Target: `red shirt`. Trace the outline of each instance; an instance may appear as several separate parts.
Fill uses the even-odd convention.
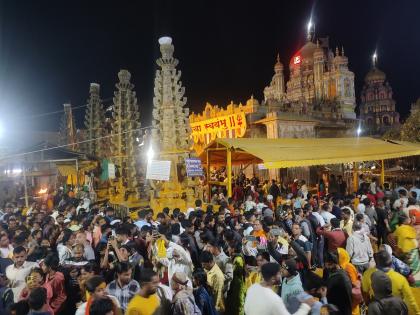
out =
[[[328,250],[331,251],[336,251],[338,247],[345,248],[346,246],[346,236],[343,230],[339,229],[335,229],[331,231],[326,231],[319,227],[318,227],[316,231],[317,235],[323,235],[328,242]]]
[[[48,275],[46,280],[45,283],[50,285],[52,289],[53,295],[50,300],[50,305],[51,309],[55,312],[53,313],[57,315],[61,308],[67,297],[65,291],[65,284],[64,275],[60,272],[55,272],[54,276],[51,277]]]
[[[367,197],[370,201],[371,201],[374,206],[376,206],[376,196],[372,194],[369,194],[368,192]]]

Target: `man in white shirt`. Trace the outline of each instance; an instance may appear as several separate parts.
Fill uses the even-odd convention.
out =
[[[333,218],[335,218],[335,215],[334,215],[330,212],[331,210],[330,204],[326,203],[322,205],[321,209],[320,214],[324,220],[326,224],[330,224],[330,220]]]
[[[30,262],[26,261],[27,255],[26,249],[22,246],[17,246],[13,251],[13,258],[14,264],[7,267],[5,272],[8,279],[10,283],[10,288],[12,289],[14,297],[14,301],[18,302],[21,292],[26,286],[25,278],[30,274],[32,269],[40,266],[34,262]]]
[[[279,315],[277,314],[288,315],[290,314],[286,308],[282,298],[273,291],[272,287],[280,284],[280,265],[276,263],[266,263],[261,267],[261,271],[263,279],[261,283],[254,284],[247,290],[244,307],[245,313],[247,315]],[[301,304],[298,310],[294,315],[305,315],[309,313],[315,301],[311,298],[304,301]]]
[[[193,266],[190,254],[181,246],[173,242],[169,241],[165,239],[166,254],[166,258],[157,258],[160,263],[168,268],[168,280],[170,281],[175,272],[183,272],[187,276],[188,280],[188,286],[192,289],[192,272]]]
[[[250,194],[247,198],[247,199],[245,203],[245,211],[249,211],[254,208],[256,208],[256,203],[252,200],[252,196]]]
[[[393,209],[398,210],[402,210],[407,207],[408,203],[407,192],[406,190],[400,189],[399,192],[399,198],[395,200],[394,204],[393,205]]]
[[[75,243],[78,244],[83,245],[84,249],[84,257],[88,260],[95,260],[95,254],[93,249],[89,241],[87,240],[86,233],[85,231],[79,230],[76,235],[76,238]]]

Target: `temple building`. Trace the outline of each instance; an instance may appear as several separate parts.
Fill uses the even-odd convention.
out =
[[[314,40],[313,28],[309,27],[305,44],[291,58],[289,65],[289,81],[286,80],[285,68],[278,55],[274,67],[274,74],[269,85],[263,90],[264,100],[260,102],[252,97],[244,105],[231,103],[224,108],[207,103],[202,113],[190,114],[190,122],[194,144],[194,149],[200,154],[204,147],[216,138],[254,137],[273,138],[305,138],[354,136],[358,124],[355,111],[356,103],[354,85],[354,73],[348,69],[348,60],[343,49],[336,48],[334,53],[329,46],[328,38],[322,38]],[[309,168],[303,171],[299,178],[310,179]],[[278,170],[273,170],[269,172],[271,178],[277,178],[281,175]]]
[[[267,126],[267,138],[290,137],[294,138],[309,137],[335,137],[351,135],[354,131],[356,120],[355,108],[354,73],[348,69],[348,60],[343,49],[336,48],[335,55],[329,47],[328,38],[321,38],[314,43],[312,30],[308,29],[307,43],[292,56],[289,65],[289,80],[285,83],[284,67],[278,55],[274,68],[274,74],[270,83],[264,90],[264,99],[263,103],[267,108],[267,116],[259,122]]]
[[[375,53],[373,57],[373,62],[372,67],[365,77],[365,83],[361,92],[360,117],[364,124],[363,129],[365,134],[372,135],[378,135],[382,134],[391,128],[399,125],[399,114],[396,110],[395,105],[395,101],[393,98],[393,92],[389,83],[386,79],[386,74],[377,67],[377,58]]]
[[[354,73],[348,69],[348,60],[343,49],[336,48],[335,53],[329,48],[328,38],[321,38],[314,43],[313,29],[309,27],[306,42],[292,57],[289,64],[290,76],[286,82],[285,68],[278,55],[274,68],[274,74],[269,85],[263,91],[264,99],[261,103],[253,97],[247,101],[245,105],[231,103],[225,109],[207,103],[204,110],[201,114],[191,113],[190,118],[194,148],[199,152],[206,145],[216,138],[249,137],[288,138],[325,137],[338,137],[354,135],[357,123],[355,111],[356,106],[354,84]],[[239,129],[238,122],[231,121],[239,117],[242,121]],[[233,119],[230,115],[236,115]]]

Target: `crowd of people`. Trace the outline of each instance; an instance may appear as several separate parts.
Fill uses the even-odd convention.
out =
[[[348,194],[341,177],[332,177],[327,185],[320,181],[317,193],[312,195],[304,181],[295,180],[290,185],[278,184],[275,180],[262,182],[257,179],[236,178],[231,199],[216,188],[210,205],[196,199],[195,207],[185,210],[164,208],[160,213],[148,208],[140,209],[136,215],[121,217],[110,207],[58,191],[49,202],[34,202],[29,209],[18,208],[11,202],[4,203],[0,215],[0,314],[30,315],[141,315],[154,314],[195,315],[346,314],[420,314],[415,288],[420,286],[419,240],[420,236],[420,186],[381,186],[375,178],[368,181],[361,177],[358,193]]]

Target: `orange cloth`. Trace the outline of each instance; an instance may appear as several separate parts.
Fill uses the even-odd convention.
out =
[[[252,233],[253,236],[258,237],[262,237],[267,238],[265,231],[262,229],[258,231],[253,230]]]
[[[359,285],[360,287],[360,283],[359,276],[357,270],[354,265],[350,263],[350,257],[348,253],[345,249],[341,248],[337,248],[339,259],[339,264],[342,269],[345,270],[351,281],[353,287]],[[360,313],[359,305],[353,305],[352,310],[352,314],[355,315],[359,315]]]

